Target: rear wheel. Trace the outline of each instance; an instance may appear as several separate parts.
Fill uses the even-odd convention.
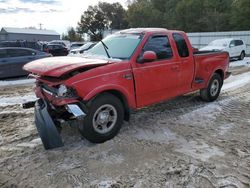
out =
[[[243,51],[242,50],[240,57],[239,55],[239,60],[243,60],[245,56],[245,52]]]
[[[223,81],[221,77],[218,73],[215,73],[212,77],[209,82],[208,87],[200,90],[200,95],[203,100],[209,102],[211,102],[217,99],[220,93],[222,85],[223,85]]]
[[[79,126],[79,130],[82,135],[88,140],[91,142],[96,143],[102,143],[113,138],[115,136],[116,136],[120,129],[123,122],[124,116],[124,109],[122,104],[120,100],[115,96],[111,94],[106,93],[97,97],[92,101],[91,102],[88,113],[84,119],[83,124]]]

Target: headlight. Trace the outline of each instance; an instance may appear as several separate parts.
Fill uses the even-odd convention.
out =
[[[57,95],[60,97],[64,96],[67,92],[67,87],[65,85],[61,84],[58,89]]]

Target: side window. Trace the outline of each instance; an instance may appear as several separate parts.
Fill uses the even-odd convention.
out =
[[[25,56],[29,56],[33,55],[33,52],[28,50],[22,49],[10,49],[12,50],[8,50],[8,53],[10,57],[18,57]]]
[[[236,45],[236,41],[234,40],[233,39],[230,43],[230,47],[235,47]]]
[[[20,53],[19,51],[20,55],[21,56],[29,56],[34,55],[34,52],[30,50],[20,49]]]
[[[158,60],[167,59],[171,58],[173,55],[172,50],[170,45],[169,40],[167,36],[154,36],[148,40],[143,49],[142,53],[146,51],[154,51],[156,53],[157,57]],[[141,55],[142,57],[142,54]]]
[[[243,45],[243,41],[241,40],[236,40],[236,46],[238,46]]]
[[[52,45],[48,45],[50,46],[47,46],[49,50],[53,50],[54,48],[53,47],[55,46]]]
[[[188,57],[189,55],[189,51],[185,40],[183,36],[182,35],[178,33],[174,33],[173,36],[174,39],[177,47],[178,52],[180,57]]]
[[[60,49],[64,48],[63,47],[62,45],[55,45],[54,48],[55,50]]]
[[[7,52],[10,58],[11,57],[19,57],[20,55],[19,54],[19,50],[17,49],[8,49]]]
[[[0,58],[6,58],[7,56],[7,51],[5,49],[1,49],[0,52]]]

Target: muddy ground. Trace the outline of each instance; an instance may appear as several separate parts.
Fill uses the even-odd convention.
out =
[[[225,86],[218,100],[212,103],[204,103],[199,97],[198,93],[189,94],[133,113],[129,123],[125,122],[118,136],[108,142],[96,145],[90,143],[80,136],[75,126],[70,127],[66,125],[63,129],[62,134],[65,143],[64,147],[49,151],[45,151],[35,129],[33,117],[33,109],[23,110],[15,101],[21,97],[32,98],[32,84],[0,87],[0,98],[10,98],[10,102],[0,106],[0,187],[113,187],[135,187],[139,188],[150,187],[240,187],[250,187],[250,82],[246,81],[242,84],[232,84],[241,75],[248,74],[250,70],[244,66],[231,68],[235,77],[226,81]],[[248,78],[244,75],[242,79]]]

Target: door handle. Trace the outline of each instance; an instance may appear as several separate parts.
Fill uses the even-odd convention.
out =
[[[129,74],[124,74],[123,77],[124,78],[128,80],[131,80],[133,78],[132,74],[128,73]]]
[[[180,71],[180,67],[177,65],[173,66],[171,68],[172,71],[179,72]]]

